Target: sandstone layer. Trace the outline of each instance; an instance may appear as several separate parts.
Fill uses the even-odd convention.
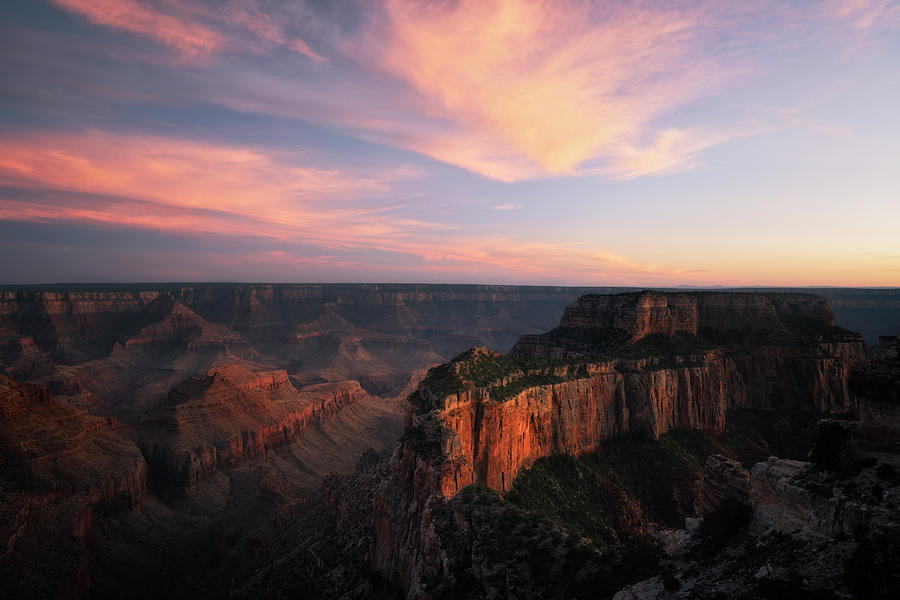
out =
[[[410,400],[417,408],[393,457],[392,479],[375,498],[375,536],[372,553],[373,564],[412,597],[428,597],[420,582],[440,572],[445,557],[430,521],[430,504],[448,499],[470,484],[484,484],[502,493],[509,489],[518,472],[541,457],[561,453],[577,455],[597,450],[610,437],[630,433],[655,437],[678,426],[720,433],[729,408],[790,409],[845,413],[855,406],[846,384],[851,371],[867,360],[867,348],[860,336],[834,326],[832,312],[820,297],[798,294],[781,295],[709,293],[677,294],[644,293],[609,296],[585,296],[565,312],[559,328],[546,334],[524,337],[508,357],[481,349],[473,350],[432,371]]]
[[[253,458],[265,458],[275,450],[285,446],[311,426],[325,421],[342,407],[359,400],[366,394],[356,381],[320,384],[305,387],[298,391],[289,380],[286,371],[252,372],[237,365],[223,365],[213,369],[204,377],[191,377],[172,389],[165,408],[145,419],[139,427],[140,445],[150,465],[155,481],[180,488],[190,487],[209,475]]]

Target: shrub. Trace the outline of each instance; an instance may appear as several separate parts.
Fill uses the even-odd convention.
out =
[[[844,579],[856,596],[862,600],[900,597],[900,572],[896,569],[900,556],[900,542],[891,536],[882,535],[872,539],[858,535],[858,546],[844,564]]]
[[[670,574],[665,577],[662,582],[665,590],[669,592],[676,592],[680,590],[681,584],[679,580]]]
[[[752,506],[733,497],[723,499],[716,508],[705,517],[698,532],[701,538],[700,549],[702,553],[711,556],[723,548],[733,536],[746,530],[752,517]]]
[[[887,480],[893,480],[897,478],[897,472],[895,467],[893,464],[885,463],[881,463],[878,467],[876,472],[879,478]]]
[[[823,420],[818,424],[810,453],[810,458],[817,468],[824,470],[838,470],[841,466],[841,455],[848,437],[847,431],[841,422],[829,420]]]

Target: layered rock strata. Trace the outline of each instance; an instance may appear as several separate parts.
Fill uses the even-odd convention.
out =
[[[749,470],[722,456],[714,455],[709,458],[698,484],[699,516],[707,515],[725,498],[736,498],[752,506],[753,512],[748,531],[753,535],[759,536],[775,531],[807,539],[823,539],[841,536],[850,537],[862,528],[868,530],[900,532],[888,494],[895,500],[900,490],[878,491],[878,498],[865,497],[866,493],[873,483],[890,487],[890,483],[878,478],[873,469],[863,469],[854,475],[861,488],[858,494],[854,486],[849,495],[842,484],[824,472],[817,471],[811,463],[772,457],[755,465]]]
[[[188,376],[201,376],[220,363],[239,362],[251,370],[283,369],[301,385],[357,379],[368,393],[389,397],[402,389],[411,373],[444,361],[469,346],[483,344],[509,349],[521,333],[541,331],[552,325],[567,303],[590,289],[489,286],[398,285],[287,285],[241,284],[164,286],[134,285],[36,286],[0,292],[0,373],[53,388],[59,401],[132,424],[161,407],[171,387]]]
[[[859,398],[859,414],[862,421],[870,426],[900,430],[900,336],[880,336],[879,344],[875,347],[874,360],[863,369],[852,374],[850,381],[850,389]]]
[[[284,446],[309,427],[336,413],[340,408],[364,397],[365,393],[356,381],[330,383],[308,386],[298,391],[291,383],[285,371],[252,372],[237,365],[223,365],[214,368],[204,377],[189,378],[171,390],[166,408],[144,420],[139,427],[139,442],[153,473],[154,480],[162,484],[179,488],[188,488],[214,473],[253,458],[264,458],[274,450]]]
[[[421,582],[439,574],[446,558],[430,522],[430,503],[443,501],[470,484],[483,484],[502,493],[509,489],[518,472],[541,457],[561,453],[577,455],[598,450],[606,438],[631,433],[655,437],[678,426],[718,433],[724,428],[725,413],[729,408],[800,409],[844,413],[855,406],[846,384],[852,370],[867,359],[867,347],[859,336],[836,327],[826,301],[806,294],[668,294],[645,292],[634,294],[583,297],[563,315],[560,327],[544,335],[524,337],[508,357],[477,348],[430,372],[410,401],[417,407],[392,460],[392,480],[376,495],[372,563],[412,597],[429,597]]]
[[[21,384],[0,375],[0,577],[4,582],[4,591],[12,597],[77,597],[85,594],[90,584],[88,566],[95,514],[116,510],[130,511],[139,504],[147,485],[146,463],[137,447],[129,438],[123,426],[113,419],[97,417],[56,402],[46,388],[29,384]]]
[[[27,482],[31,489],[42,490],[51,496],[62,496],[85,492],[94,501],[109,500],[124,496],[134,503],[139,501],[146,484],[146,465],[138,449],[129,438],[125,427],[113,419],[92,416],[82,411],[57,403],[46,388],[30,384],[21,384],[0,375],[0,471],[12,481],[24,472],[28,472]]]

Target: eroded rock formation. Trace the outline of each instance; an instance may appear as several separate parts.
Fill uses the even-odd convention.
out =
[[[47,389],[30,384],[20,384],[0,375],[0,524],[0,577],[4,582],[4,592],[12,597],[56,597],[60,595],[80,596],[89,588],[88,561],[95,515],[110,510],[130,511],[139,504],[147,486],[147,467],[142,455],[121,424],[110,418],[96,417],[56,402]]]
[[[336,413],[341,407],[362,399],[366,394],[356,381],[329,383],[308,386],[298,391],[289,380],[286,371],[252,372],[237,365],[222,365],[212,369],[206,376],[189,378],[171,390],[166,408],[147,418],[139,427],[139,443],[148,460],[156,481],[181,488],[189,487],[211,474],[253,458],[264,458],[271,452],[286,445],[312,425],[319,423]]]
[[[373,565],[404,589],[409,597],[429,597],[421,582],[438,575],[446,559],[431,522],[431,508],[471,484],[482,484],[501,492],[508,490],[520,469],[526,468],[540,457],[561,453],[577,455],[597,450],[605,439],[630,432],[655,437],[677,426],[721,432],[727,408],[785,409],[796,408],[843,414],[855,406],[846,384],[851,371],[867,359],[867,348],[861,337],[836,327],[826,301],[814,296],[712,293],[674,294],[646,292],[611,296],[585,296],[565,312],[560,327],[544,335],[524,337],[508,357],[477,348],[432,371],[410,400],[417,409],[393,458],[392,479],[376,497]]]

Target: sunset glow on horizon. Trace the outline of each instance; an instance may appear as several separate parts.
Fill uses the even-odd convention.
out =
[[[804,0],[795,2],[518,0],[392,0],[328,2],[273,0],[13,0],[0,6],[0,283],[129,281],[403,282],[660,286],[900,286],[900,0]]]

